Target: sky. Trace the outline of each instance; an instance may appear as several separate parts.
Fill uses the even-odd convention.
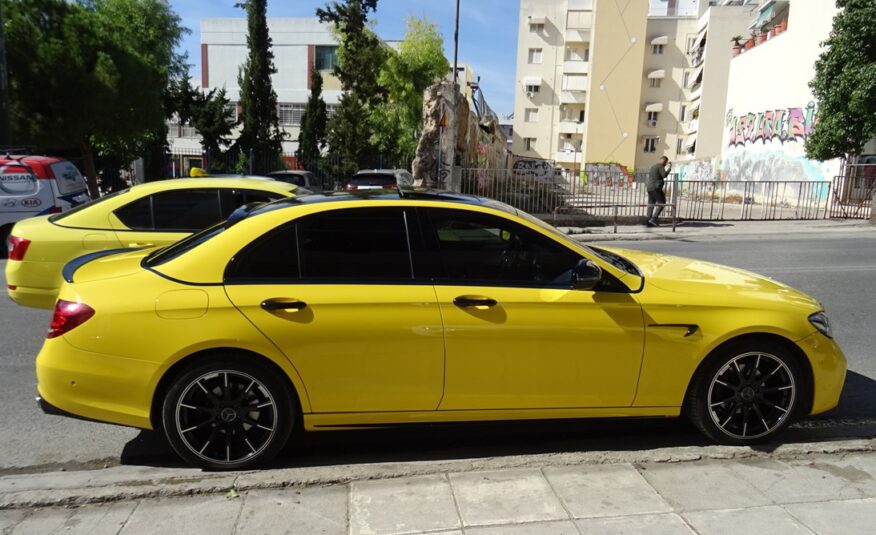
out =
[[[480,78],[480,86],[490,106],[501,117],[513,112],[519,0],[460,0],[459,48],[458,55],[460,63],[468,63]],[[445,54],[452,65],[455,4],[454,0],[378,0],[377,13],[369,16],[376,21],[377,35],[386,40],[400,40],[404,37],[406,17],[427,18],[437,24],[444,39]],[[187,53],[193,80],[200,80],[200,19],[214,17],[245,17],[244,10],[233,7],[238,0],[171,0],[171,4],[191,33],[183,38],[181,49]],[[268,0],[268,17],[313,17],[316,8],[326,5],[325,0]]]

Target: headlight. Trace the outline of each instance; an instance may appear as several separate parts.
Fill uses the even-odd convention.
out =
[[[820,332],[829,338],[833,338],[831,326],[825,311],[820,311],[809,316],[808,319],[811,324]]]

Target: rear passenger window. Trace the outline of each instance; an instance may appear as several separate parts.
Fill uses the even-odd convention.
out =
[[[315,281],[326,280],[350,283],[404,279],[409,280],[412,276],[404,210],[400,208],[362,208],[358,209],[334,210],[305,217],[298,222],[298,241],[302,279]]]
[[[244,283],[244,282],[261,283],[292,281],[299,278],[299,268],[296,233],[296,226],[292,224],[285,227],[272,231],[258,239],[235,256],[226,273],[225,278],[227,282]]]
[[[133,230],[177,231],[184,232],[194,232],[215,224],[224,219],[220,210],[219,189],[186,189],[157,193],[125,205],[114,212],[121,222]]]

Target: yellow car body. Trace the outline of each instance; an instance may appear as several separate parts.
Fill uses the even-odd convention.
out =
[[[162,427],[161,408],[170,385],[188,365],[228,352],[263,363],[287,385],[306,430],[432,422],[643,416],[671,417],[680,415],[697,372],[715,352],[743,340],[764,340],[796,359],[796,410],[800,415],[821,413],[836,406],[845,378],[846,360],[834,340],[816,329],[808,318],[822,309],[815,300],[783,284],[742,270],[700,261],[613,248],[591,248],[570,239],[546,225],[492,201],[392,194],[309,196],[273,203],[238,221],[192,237],[198,244],[190,248],[180,243],[156,254],[152,249],[113,254],[74,266],[60,292],[60,300],[90,306],[94,316],[59,336],[47,339],[36,361],[39,394],[49,408],[86,418],[146,429]],[[443,282],[434,278],[405,281],[305,280],[274,281],[236,280],[229,263],[269,231],[299,222],[333,211],[353,211],[363,208],[405,209],[407,229],[414,214],[450,209],[508,223],[600,268],[602,280],[613,281],[606,291],[580,289],[554,284],[480,284],[476,281]],[[302,309],[265,309],[265,303],[307,303]],[[466,233],[447,231],[460,241],[470,239]],[[411,255],[412,274],[422,264]],[[631,261],[638,269],[628,268],[616,255]],[[461,297],[483,305],[459,305]]]
[[[10,233],[10,240],[24,240],[28,242],[22,259],[9,258],[6,267],[7,291],[15,302],[23,306],[52,309],[62,282],[61,273],[64,264],[81,255],[114,248],[138,248],[168,245],[194,232],[223,220],[240,202],[273,200],[294,195],[297,186],[271,180],[248,178],[199,178],[166,180],[137,185],[118,193],[109,195],[60,214],[39,216],[19,221]],[[196,206],[200,198],[209,200],[211,194],[216,196],[216,214],[205,214],[197,220],[182,221],[197,224],[192,228],[148,228],[120,218],[120,214],[130,213],[132,218],[143,214],[133,209],[162,198],[174,210],[189,210],[184,201],[189,200]],[[169,219],[158,224],[173,222]]]

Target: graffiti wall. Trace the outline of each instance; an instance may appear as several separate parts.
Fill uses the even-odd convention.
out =
[[[515,175],[535,178],[541,180],[555,179],[557,174],[555,160],[521,157],[515,156],[512,167]]]
[[[713,180],[717,178],[717,171],[716,160],[711,157],[706,159],[685,161],[683,162],[673,162],[673,171],[677,173],[680,180],[689,180],[696,181]]]
[[[582,176],[584,183],[596,184],[617,185],[622,183],[631,184],[634,182],[634,175],[631,169],[623,165],[616,162],[587,162],[584,166]]]
[[[805,106],[766,110],[738,114],[732,109],[728,111],[725,127],[725,144],[720,167],[720,177],[725,180],[768,181],[812,181],[831,180],[839,173],[840,161],[836,160],[821,162],[806,158],[804,145],[807,138],[817,125],[817,112],[815,102],[810,102]]]

